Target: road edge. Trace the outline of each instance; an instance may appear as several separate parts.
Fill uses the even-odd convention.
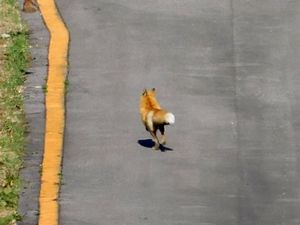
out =
[[[29,35],[28,35],[30,47],[30,62],[26,74],[26,79],[24,85],[24,110],[27,124],[26,133],[25,148],[23,158],[23,166],[20,172],[21,187],[20,191],[18,207],[18,211],[22,218],[21,220],[16,222],[19,225],[30,225],[37,224],[39,209],[38,201],[40,188],[40,168],[44,145],[44,130],[45,118],[44,95],[43,86],[44,86],[47,73],[48,62],[47,58],[48,52],[49,34],[43,22],[40,13],[25,13],[20,10],[22,19],[26,24],[28,28]],[[21,8],[24,0],[18,0],[19,8]]]

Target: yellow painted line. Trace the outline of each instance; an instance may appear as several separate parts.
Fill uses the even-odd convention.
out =
[[[57,225],[59,218],[59,206],[58,202],[60,183],[60,179],[62,155],[63,142],[65,119],[65,111],[64,96],[65,80],[67,73],[67,65],[69,35],[68,31],[64,23],[62,22],[55,4],[55,0],[38,0],[40,10],[46,25],[50,33],[50,38],[48,58],[48,72],[46,100],[46,119],[45,130],[44,153],[42,168],[41,185],[39,201],[40,206],[39,225]]]

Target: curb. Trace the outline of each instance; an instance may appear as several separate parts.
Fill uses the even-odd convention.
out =
[[[47,88],[45,101],[46,109],[45,134],[44,149],[44,153],[42,166],[41,185],[39,201],[40,208],[39,225],[57,225],[59,218],[59,205],[58,200],[60,187],[62,154],[65,122],[65,82],[67,74],[68,60],[69,33],[56,8],[55,0],[38,0],[40,10],[50,34],[50,39],[48,53],[48,65]]]

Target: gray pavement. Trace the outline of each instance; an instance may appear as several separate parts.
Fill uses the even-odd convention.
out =
[[[20,174],[22,180],[21,185],[20,197],[18,210],[22,217],[22,221],[18,221],[18,225],[33,225],[37,224],[39,212],[39,206],[38,202],[40,186],[40,167],[42,160],[44,141],[44,125],[45,121],[44,96],[43,86],[47,75],[47,60],[49,35],[40,14],[38,12],[31,14],[22,13],[22,17],[28,25],[31,50],[31,61],[26,75],[24,105],[26,116],[27,127],[26,144],[24,155],[24,164]],[[23,1],[19,1],[21,9]]]
[[[63,183],[60,200],[60,225],[263,225],[300,225],[299,139],[300,129],[300,62],[300,2],[296,0],[287,1],[261,0],[242,1],[216,0],[189,0],[185,1],[163,0],[140,1],[136,0],[65,0],[56,2],[71,33],[69,78],[70,84],[67,100],[67,115],[63,167]],[[145,87],[156,87],[160,103],[176,115],[176,125],[167,128],[168,143],[166,151],[153,151],[148,144],[150,136],[145,130],[138,116],[139,95]]]

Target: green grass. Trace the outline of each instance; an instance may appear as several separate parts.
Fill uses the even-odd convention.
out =
[[[42,87],[43,93],[47,93],[48,89],[47,84],[44,84]]]
[[[70,80],[69,82],[68,78],[67,76],[64,82],[64,93],[66,96],[69,90]]]
[[[26,128],[25,123],[25,117],[23,109],[23,86],[25,79],[25,71],[28,63],[29,49],[27,33],[27,29],[22,23],[20,18],[19,11],[16,5],[16,0],[0,0],[0,35],[4,33],[9,35],[5,38],[0,38],[0,43],[1,47],[0,54],[0,225],[13,225],[21,218],[17,211],[20,187],[20,183],[19,172],[22,166],[22,157],[24,149]]]

